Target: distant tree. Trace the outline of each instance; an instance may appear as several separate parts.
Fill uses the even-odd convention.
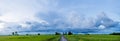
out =
[[[60,33],[56,32],[55,31],[55,35],[60,35]]]
[[[13,32],[16,34],[14,35],[19,35],[17,31]]]
[[[63,34],[64,35],[65,35],[64,31]]]
[[[19,35],[17,31],[13,32],[12,31],[12,35]]]
[[[67,32],[63,32],[63,35],[67,35]]]
[[[40,35],[40,33],[37,34]]]
[[[114,32],[109,35],[120,35],[120,33],[116,33]]]
[[[26,34],[27,37],[29,34]]]
[[[68,34],[69,35],[73,35],[73,33],[69,31]]]
[[[12,35],[15,35],[14,31],[13,33],[12,31]]]
[[[87,35],[91,35],[88,33],[84,34]]]
[[[17,31],[15,31],[15,35],[17,35]]]

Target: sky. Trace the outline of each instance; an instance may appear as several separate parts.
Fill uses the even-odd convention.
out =
[[[15,31],[16,31],[21,34],[32,33],[45,33],[43,34],[58,32],[66,32],[70,31],[76,33],[94,33],[103,34],[115,32],[120,32],[120,11],[119,13],[120,9],[120,0],[0,0],[0,35],[6,35],[10,34]]]

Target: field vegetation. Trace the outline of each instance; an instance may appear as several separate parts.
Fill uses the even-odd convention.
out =
[[[101,35],[103,34],[99,35],[101,34],[97,35],[96,34],[94,35],[66,35],[66,37],[68,40],[69,41],[120,41],[120,35]]]
[[[18,36],[0,36],[0,41],[58,41],[60,36],[58,35],[27,35],[29,36],[24,35],[20,35]]]

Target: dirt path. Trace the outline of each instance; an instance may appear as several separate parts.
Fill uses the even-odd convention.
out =
[[[67,41],[67,40],[64,36],[63,34],[60,38],[60,41]]]

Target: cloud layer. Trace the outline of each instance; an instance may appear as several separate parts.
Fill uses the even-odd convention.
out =
[[[116,11],[116,10],[117,5],[114,5],[115,3],[116,1],[111,1],[107,2],[108,3],[112,2],[113,3],[114,3],[112,6],[113,7],[109,7],[109,8],[104,5],[110,6],[111,6],[111,5],[105,4],[106,5],[101,4],[98,4],[102,2],[100,2],[95,4],[92,4],[96,2],[91,2],[79,0],[72,1],[72,0],[67,3],[66,2],[68,1],[58,0],[50,0],[52,1],[46,0],[39,0],[41,1],[37,0],[11,0],[13,1],[5,0],[6,1],[2,0],[1,0],[0,3],[0,34],[11,34],[11,32],[16,31],[18,31],[20,33],[25,33],[23,32],[27,33],[30,32],[28,33],[41,32],[45,32],[49,33],[48,32],[52,33],[57,32],[64,32],[71,31],[75,33],[105,33],[118,32],[120,31],[119,27],[120,29],[120,22],[119,18],[120,19],[117,13],[120,13],[118,12],[113,12]],[[107,0],[102,3],[105,3],[109,0]],[[97,7],[96,5],[99,5],[97,4],[101,5]],[[84,3],[79,3],[82,1]],[[109,9],[111,8],[115,8],[115,9]],[[115,10],[111,12],[110,12],[111,10]],[[103,10],[100,9],[102,8]],[[103,8],[108,8],[106,9]],[[100,7],[101,6],[103,7]],[[94,8],[95,7],[97,8]],[[113,16],[110,16],[111,15]]]

